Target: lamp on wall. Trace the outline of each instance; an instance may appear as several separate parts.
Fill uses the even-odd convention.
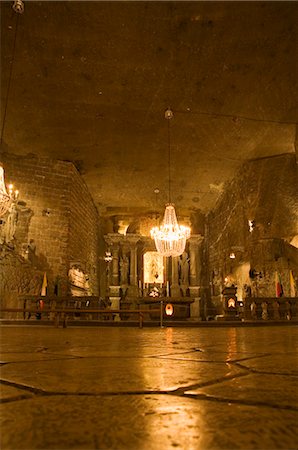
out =
[[[15,12],[19,14],[23,14],[24,10],[24,1],[22,0],[14,0],[12,7]]]
[[[4,180],[4,170],[1,164],[0,167],[0,217],[4,216],[5,214],[8,210],[13,202],[17,200],[19,192],[16,190],[14,190],[13,186],[11,183],[8,187],[8,192],[7,192]]]
[[[150,232],[152,238],[154,239],[156,248],[159,254],[166,257],[174,256],[175,257],[180,255],[184,252],[186,241],[190,236],[190,228],[178,224],[174,205],[171,201],[171,160],[170,121],[173,117],[173,113],[169,107],[165,112],[165,117],[168,121],[168,171],[169,193],[169,201],[166,205],[163,222],[161,226],[152,228]]]
[[[112,255],[110,251],[106,251],[105,253],[105,257],[104,258],[105,262],[110,263],[113,259]]]

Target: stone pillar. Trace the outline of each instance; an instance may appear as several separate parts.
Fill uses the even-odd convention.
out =
[[[133,286],[137,285],[137,264],[136,245],[134,244],[133,243],[130,249],[130,285]]]
[[[172,264],[172,268],[171,287],[171,296],[174,297],[179,297],[180,295],[180,289],[178,281],[178,257],[172,257],[171,259]]]
[[[109,282],[111,283],[109,287],[110,295],[114,296],[118,296],[120,291],[119,280],[119,244],[121,240],[122,236],[116,233],[110,233],[105,236],[105,240],[109,247],[113,258],[110,264],[110,278]]]
[[[190,319],[194,321],[197,321],[202,320],[201,313],[201,300],[199,297],[195,297],[194,300],[194,302],[190,304]]]
[[[118,244],[114,244],[112,247],[112,254],[113,258],[112,265],[112,285],[114,286],[118,286],[119,284],[119,248]]]
[[[135,242],[131,244],[130,251],[130,279],[129,294],[134,296],[138,296],[139,292],[138,282],[137,277],[137,249],[136,244]]]
[[[110,310],[120,310],[120,299],[122,299],[118,296],[111,296],[110,299],[111,303],[110,308]],[[121,321],[120,315],[118,312],[114,314],[113,319],[115,322],[120,321]]]
[[[129,284],[129,288],[128,290],[129,296],[136,297],[138,297],[139,293],[139,289],[137,276],[138,272],[137,261],[137,243],[140,239],[140,235],[128,234],[125,237],[125,242],[130,251],[130,263]]]
[[[201,262],[199,252],[199,248],[204,238],[200,235],[192,235],[189,240],[189,245],[190,267],[190,297],[198,297],[199,295],[200,284]]]

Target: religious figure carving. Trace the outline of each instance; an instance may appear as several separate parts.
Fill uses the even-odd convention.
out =
[[[37,263],[36,262],[36,247],[35,243],[33,239],[30,239],[27,250],[28,254],[27,252],[28,260],[33,264]]]
[[[17,208],[15,203],[12,203],[12,204],[9,210],[9,214],[5,223],[3,227],[1,241],[6,243],[8,244],[12,242],[14,238],[17,224],[18,220],[18,213]]]
[[[128,284],[128,277],[129,261],[127,256],[125,255],[123,255],[120,259],[120,280],[121,284]]]
[[[285,316],[287,320],[291,320],[292,317],[291,304],[289,301],[286,301],[285,304]]]
[[[248,284],[244,284],[244,287],[245,297],[251,297],[252,295],[252,293],[251,286],[247,285]]]
[[[256,305],[255,301],[253,301],[250,306],[251,314],[252,319],[257,319],[256,306]]]
[[[158,278],[158,268],[157,261],[154,259],[153,258],[151,264],[150,269],[150,273],[152,278],[155,279],[153,278]]]
[[[179,261],[180,275],[180,281],[182,285],[188,285],[189,283],[189,264],[190,258],[189,260],[188,255],[185,251],[180,257]]]

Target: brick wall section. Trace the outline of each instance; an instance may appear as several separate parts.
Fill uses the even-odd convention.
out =
[[[87,187],[78,173],[73,166],[71,177],[70,202],[70,212],[69,217],[70,221],[69,234],[68,257],[69,261],[79,262],[84,270],[89,276],[90,284],[93,294],[97,295],[99,290],[98,281],[98,226],[99,220],[97,211]]]
[[[32,239],[36,248],[36,257],[33,263],[37,270],[46,270],[49,281],[49,290],[52,290],[57,276],[61,281],[61,287],[64,293],[67,288],[67,278],[70,261],[74,259],[80,262],[83,268],[92,268],[92,289],[95,295],[98,289],[97,282],[97,241],[96,232],[97,222],[96,218],[97,212],[84,182],[71,162],[59,161],[27,156],[27,157],[3,154],[0,159],[4,163],[6,184],[13,182],[16,188],[20,191],[18,208],[19,218],[15,236],[14,251],[17,255],[22,255],[22,247],[28,244]],[[9,288],[15,290],[14,285]]]

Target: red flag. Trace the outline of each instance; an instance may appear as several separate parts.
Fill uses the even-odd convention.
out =
[[[283,296],[283,288],[280,275],[276,270],[275,275],[275,279],[276,293],[276,297],[278,297],[278,298]]]

